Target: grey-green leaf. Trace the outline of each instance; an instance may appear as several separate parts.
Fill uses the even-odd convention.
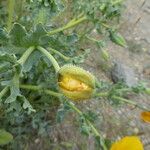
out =
[[[8,39],[7,32],[1,28],[0,29],[0,43],[1,45],[4,41],[4,44]]]
[[[9,33],[10,37],[11,43],[15,45],[16,46],[20,47],[24,47],[25,39],[27,33],[26,32],[25,27],[20,24],[16,23],[15,23],[11,31],[10,30],[10,35]]]
[[[28,114],[32,113],[30,112],[35,112],[37,110],[33,109],[33,108],[29,101],[23,96],[22,97],[22,98],[24,102],[23,103],[23,107],[24,109],[28,109]]]
[[[5,62],[3,61],[13,63],[17,62],[17,60],[15,56],[14,55],[6,54],[1,54],[1,53],[0,51],[1,56],[0,54],[0,63],[1,63]]]
[[[10,103],[14,102],[17,98],[19,96],[21,96],[19,86],[19,74],[17,73],[16,72],[11,82],[10,87],[10,93],[11,93],[9,97],[6,99],[5,103]]]
[[[37,24],[32,32],[32,29],[28,35],[25,40],[26,40],[26,44],[25,45],[29,47],[30,46],[34,46],[32,45],[36,46],[40,44],[40,39],[41,37],[46,35],[47,33],[43,25],[41,24]]]
[[[25,62],[23,66],[23,70],[21,71],[25,72],[29,72],[33,66],[34,65],[36,65],[39,61],[41,57],[41,53],[38,51],[34,51],[30,56],[26,62]]]

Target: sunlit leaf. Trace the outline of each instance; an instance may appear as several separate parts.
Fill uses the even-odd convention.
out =
[[[13,140],[13,136],[8,132],[2,129],[0,129],[0,145],[4,145],[7,144]]]
[[[31,112],[35,112],[35,108],[34,110],[33,108],[29,101],[23,96],[21,97],[23,100],[23,108],[28,110],[28,114],[31,114]]]

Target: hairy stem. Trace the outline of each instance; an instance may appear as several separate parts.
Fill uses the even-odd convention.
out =
[[[141,105],[140,105],[135,102],[121,97],[117,96],[112,96],[112,99],[116,99],[116,100],[124,102],[135,106],[145,111],[150,111],[150,109],[146,108]]]
[[[112,5],[116,5],[123,2],[125,0],[115,0],[117,1],[112,1]]]
[[[23,65],[28,58],[35,48],[34,46],[30,47],[29,47],[18,61],[19,64]]]
[[[102,150],[107,150],[107,146],[106,146],[103,138],[97,130],[90,121],[86,118],[85,117],[86,121],[91,128],[92,132],[94,133],[95,137],[100,137],[101,147],[104,149]],[[80,115],[83,115],[82,111],[79,110],[72,102],[68,102],[69,106]]]
[[[109,96],[109,92],[100,92],[102,93],[97,93],[93,96],[99,97],[103,97],[101,98],[105,97],[104,98]]]
[[[12,26],[13,20],[14,11],[15,5],[15,0],[8,0],[8,9],[7,7],[8,11],[8,16],[7,25],[7,29],[9,32]]]
[[[48,35],[52,35],[65,30],[73,27],[77,25],[86,20],[88,19],[86,18],[88,17],[85,16],[81,17],[81,18],[76,20],[72,20],[64,26],[57,29],[55,29],[47,33]]]
[[[41,91],[45,93],[46,94],[51,95],[57,97],[61,97],[62,95],[62,94],[49,90],[43,88],[38,86],[32,85],[27,85],[21,84],[19,87],[23,89],[35,91]]]
[[[59,98],[63,96],[62,94],[46,89],[44,89],[38,86],[32,85],[20,85],[20,88],[30,90],[37,91],[41,91],[45,93],[46,94],[54,96]],[[92,132],[94,133],[95,137],[100,137],[101,141],[101,145],[103,149],[103,150],[107,150],[107,148],[105,144],[104,140],[100,134],[90,121],[86,118],[85,118],[88,124],[91,128]],[[80,115],[83,115],[82,111],[81,111],[71,102],[67,101],[67,102],[70,107],[71,108]]]
[[[55,59],[47,50],[40,46],[38,46],[37,49],[43,53],[52,63],[54,67],[56,72],[58,72],[60,68],[59,65]]]
[[[110,29],[113,28],[108,25],[102,22],[100,22],[101,25],[107,29]]]
[[[141,105],[137,104],[138,103],[128,99],[126,99],[122,97],[117,96],[113,96],[110,98],[115,99],[116,99],[116,100],[124,102],[135,106],[145,111],[150,111],[150,109],[146,108]],[[103,92],[95,94],[95,97],[108,98],[109,94],[109,92]],[[127,90],[127,89],[126,88],[126,90]]]
[[[17,9],[16,7],[17,20],[19,20],[23,14],[23,10],[24,0],[18,0],[16,1]]]
[[[60,32],[73,27],[87,20],[88,20],[88,18],[82,14],[81,17],[82,15],[82,17],[76,20],[75,18],[73,19],[65,25],[59,28],[53,30],[47,33],[49,35],[53,35]],[[107,29],[108,29],[112,28],[108,25],[102,22],[99,23]]]
[[[64,55],[58,51],[52,48],[48,48],[48,50],[59,55],[61,57],[66,61],[69,61],[67,60],[72,59]]]

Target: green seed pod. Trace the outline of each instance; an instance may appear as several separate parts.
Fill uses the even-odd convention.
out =
[[[125,40],[120,34],[115,32],[116,31],[109,31],[110,35],[110,38],[112,42],[116,43],[116,44],[126,48],[127,46],[127,44]]]
[[[79,67],[72,65],[66,65],[62,67],[61,67],[58,73],[58,85],[60,90],[64,95],[72,100],[82,100],[86,99],[91,98],[95,89],[95,78],[92,74],[85,70]]]

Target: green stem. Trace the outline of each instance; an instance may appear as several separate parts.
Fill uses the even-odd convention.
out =
[[[102,92],[100,93],[96,93],[95,96],[98,97],[104,97],[104,98],[109,96],[109,93],[107,92]]]
[[[7,25],[7,29],[9,32],[12,26],[13,19],[15,4],[15,0],[8,0],[8,16]]]
[[[112,96],[112,99],[116,99],[116,100],[124,102],[135,106],[145,111],[150,111],[150,109],[146,108],[141,105],[140,105],[135,102],[121,97],[117,96]]]
[[[116,100],[124,102],[135,106],[145,111],[150,111],[150,109],[146,108],[141,105],[140,105],[135,102],[121,97],[117,96],[113,96],[110,98],[115,99],[116,99]],[[108,98],[109,94],[109,92],[104,92],[100,93],[94,95],[97,97]],[[129,91],[127,89],[124,90]]]
[[[98,41],[99,43],[99,41],[93,38],[86,35],[85,37],[89,40],[97,43]]]
[[[67,60],[72,59],[64,55],[58,51],[52,48],[48,48],[48,50],[59,55],[61,57],[66,61],[69,61]]]
[[[85,16],[81,17],[80,19],[76,20],[72,20],[67,24],[64,26],[57,29],[55,29],[47,33],[48,35],[52,35],[65,30],[73,27],[77,25],[86,20],[87,20],[87,17]]]
[[[17,8],[16,12],[17,18],[18,21],[22,16],[23,14],[23,6],[25,1],[23,0],[17,0],[17,4],[16,2]]]
[[[23,65],[28,58],[35,48],[34,46],[30,47],[29,47],[18,61],[19,64]]]
[[[8,91],[10,89],[7,87],[5,87],[0,93],[0,103],[2,98]]]
[[[88,124],[91,128],[95,136],[96,137],[100,137],[101,143],[101,147],[102,145],[103,150],[107,150],[107,146],[106,146],[103,138],[97,130],[90,121],[86,118],[85,118]],[[68,102],[69,106],[80,115],[83,115],[82,111],[79,110],[72,102]]]
[[[21,84],[19,87],[23,89],[35,91],[41,91],[45,93],[46,94],[51,95],[57,97],[61,97],[62,95],[62,94],[49,90],[43,88],[38,86],[32,85],[27,85]]]
[[[55,59],[47,50],[40,46],[38,46],[37,49],[43,53],[52,63],[54,67],[56,72],[58,72],[60,68],[59,65]]]
[[[107,29],[111,29],[112,28],[108,25],[102,22],[100,22],[101,25]]]
[[[33,85],[20,85],[20,88],[30,90],[37,91],[41,91],[45,93],[46,94],[54,96],[59,98],[63,96],[62,94],[56,92],[46,89],[44,89],[40,87]],[[99,133],[90,121],[86,118],[85,118],[88,124],[91,128],[93,132],[96,137],[100,137],[101,141],[101,145],[103,148],[103,150],[107,150],[107,148],[103,139]],[[83,115],[82,111],[79,110],[73,103],[68,101],[68,105],[75,111],[80,115]]]
[[[105,140],[103,138],[96,129],[93,125],[88,119],[87,121],[88,123],[93,131],[93,132],[95,135],[95,137],[99,137],[100,139],[100,144],[103,149],[104,150],[108,150],[106,144],[105,145]]]
[[[124,1],[125,0],[117,0],[113,2],[112,0],[112,5],[115,5],[120,3]]]
[[[57,29],[55,29],[47,33],[48,35],[52,35],[60,32],[73,27],[89,19],[85,16],[84,16],[80,18],[76,20],[77,19],[73,19],[68,23],[64,26]],[[102,22],[100,22],[101,25],[108,29],[112,28],[108,25]]]

